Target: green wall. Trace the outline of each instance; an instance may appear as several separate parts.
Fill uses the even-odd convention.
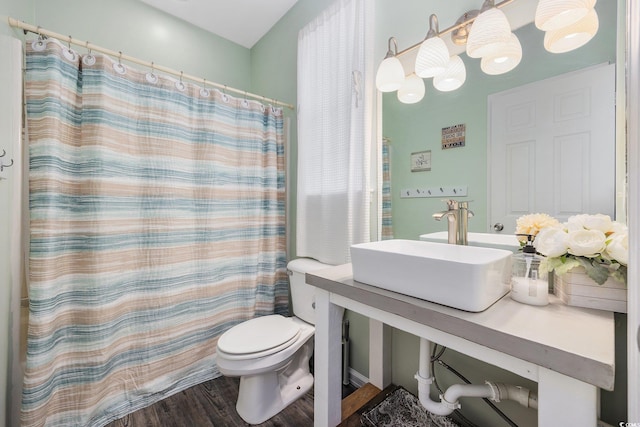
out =
[[[136,0],[87,1],[81,0],[0,0],[0,33],[22,38],[22,31],[10,28],[6,22],[7,15],[61,34],[70,35],[76,39],[89,41],[94,44],[145,60],[154,62],[193,75],[243,90],[251,90],[251,52],[246,48],[187,23]]]
[[[252,65],[251,69],[252,91],[296,106],[297,94],[297,48],[298,32],[334,1],[332,0],[299,0],[292,8],[251,50],[251,57]],[[288,174],[287,188],[289,209],[287,218],[288,228],[288,255],[291,260],[296,257],[295,241],[296,237],[296,195],[297,187],[296,183],[297,169],[297,123],[295,111],[285,108],[285,116],[290,120],[287,158]]]

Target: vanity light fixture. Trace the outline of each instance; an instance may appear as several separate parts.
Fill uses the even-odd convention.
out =
[[[537,6],[535,16],[535,24],[538,29],[545,31],[552,31],[561,29],[577,22],[584,18],[590,10],[592,10],[597,0],[540,0]]]
[[[466,79],[466,70],[464,62],[457,54],[451,57],[446,71],[433,79],[433,86],[440,91],[446,92],[455,90],[462,86]]]
[[[485,74],[492,75],[496,75],[503,74],[512,70],[519,64],[522,58],[522,47],[516,35],[512,33],[509,42],[495,51],[496,52],[482,57],[481,62],[481,69]]]
[[[554,53],[564,53],[581,47],[593,38],[599,29],[599,21],[595,9],[591,9],[587,15],[577,22],[566,27],[551,31],[546,32],[544,39],[544,46],[547,51]]]
[[[437,16],[432,14],[429,21],[430,27],[424,40],[398,53],[395,37],[389,38],[389,49],[384,60],[380,65],[376,77],[376,85],[380,91],[387,92],[402,89],[397,95],[400,102],[413,103],[420,101],[424,95],[424,82],[419,86],[419,79],[433,77],[433,86],[440,91],[451,91],[460,87],[466,79],[465,63],[458,55],[450,56],[448,49],[441,37],[450,32],[453,44],[462,45],[466,43],[466,54],[472,58],[481,58],[480,65],[482,72],[491,75],[500,75],[512,70],[522,61],[522,47],[517,37],[511,30],[510,22],[500,8],[517,0],[503,0],[496,4],[494,0],[484,0],[481,9],[468,11],[452,26],[439,32]],[[545,29],[544,48],[553,53],[561,53],[570,51],[586,44],[597,33],[599,25],[597,13],[594,8],[597,0],[538,0],[535,18],[535,23],[538,28]],[[416,59],[414,69],[407,78],[398,57],[419,48]],[[393,41],[395,50],[390,47]]]
[[[376,87],[382,92],[390,92],[398,90],[403,84],[405,77],[405,73],[402,65],[400,61],[397,57],[397,42],[395,37],[390,37],[388,43],[388,51],[384,59],[377,70],[376,79]],[[392,51],[392,42],[395,48]]]
[[[478,10],[472,10],[463,14],[455,23],[451,33],[451,39],[454,44],[459,45],[466,45],[468,38],[470,29],[472,25],[474,19],[479,15],[480,11]]]
[[[415,67],[415,72],[419,77],[426,78],[433,77],[445,72],[449,62],[450,54],[444,42],[439,36],[439,30],[437,16],[432,14],[429,20],[430,29],[421,45],[416,58]]]
[[[412,74],[406,77],[403,84],[397,92],[397,96],[400,102],[407,104],[412,104],[416,103],[420,101],[424,98],[425,92],[425,87],[424,80],[418,76],[414,72]]]
[[[474,21],[469,32],[466,50],[468,56],[472,58],[480,58],[490,54],[495,54],[497,50],[501,48],[509,42],[512,34],[510,25],[505,14],[495,6],[494,0],[485,0],[480,13]]]

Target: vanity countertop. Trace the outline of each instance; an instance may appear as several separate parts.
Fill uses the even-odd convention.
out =
[[[351,263],[306,273],[307,283],[327,291],[380,310],[394,314],[427,326],[560,373],[606,390],[612,390],[614,385],[614,320],[611,312],[567,306],[554,295],[550,295],[550,304],[544,307],[532,306],[516,302],[507,295],[483,312],[477,313],[467,312],[396,293],[362,283],[353,280]]]

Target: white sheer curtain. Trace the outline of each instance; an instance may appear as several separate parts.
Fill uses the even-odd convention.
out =
[[[349,248],[351,244],[369,241],[370,203],[369,180],[369,156],[372,137],[371,125],[372,111],[373,38],[372,33],[373,2],[364,0],[338,0],[299,32],[298,41],[298,159],[297,204],[297,255],[316,259],[329,264],[341,264],[349,261]]]

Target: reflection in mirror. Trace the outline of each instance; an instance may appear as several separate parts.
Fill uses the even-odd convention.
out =
[[[472,200],[470,207],[476,214],[469,222],[469,231],[494,233],[490,217],[488,152],[488,97],[493,94],[552,77],[601,64],[616,64],[617,13],[615,0],[597,2],[596,7],[600,24],[599,31],[590,42],[575,51],[559,54],[549,53],[544,47],[544,33],[530,23],[514,31],[521,43],[523,52],[521,62],[514,70],[502,75],[487,75],[480,70],[480,59],[473,59],[464,54],[460,55],[466,65],[467,77],[462,87],[450,93],[434,90],[431,79],[425,80],[426,94],[422,101],[410,105],[399,102],[395,93],[383,94],[383,134],[388,142],[393,234],[394,238],[415,239],[422,234],[443,230],[442,224],[431,219],[431,213],[444,209],[444,202],[439,197],[411,198],[400,198],[401,189],[414,189],[437,186],[467,186],[468,194],[460,200]],[[459,124],[465,124],[464,143],[453,148],[442,149],[442,129]],[[410,166],[411,153],[426,151],[431,150],[431,171],[412,172]],[[600,143],[616,145],[616,136],[612,135]],[[624,157],[624,152],[619,150],[616,158]],[[535,189],[534,193],[547,191],[551,189]],[[617,219],[622,219],[618,212]]]

